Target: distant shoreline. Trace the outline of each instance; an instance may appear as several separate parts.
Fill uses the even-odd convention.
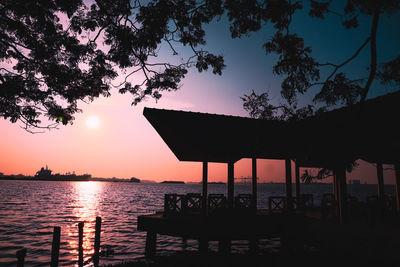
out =
[[[69,178],[63,179],[56,179],[58,178],[50,179],[45,178],[25,177],[18,177],[6,176],[2,176],[1,178],[0,176],[0,180],[19,180],[38,181],[81,181],[88,182],[92,181],[105,182],[122,182],[137,183],[142,183],[140,182],[131,181],[131,179],[113,178],[91,178],[87,179],[83,178],[84,179],[77,178],[67,179]]]
[[[0,180],[17,180],[40,181],[87,181],[110,182],[127,182],[131,183],[152,184],[185,184],[189,185],[194,184],[201,184],[201,182],[195,182],[173,181],[168,181],[158,182],[151,180],[139,180],[139,182],[131,181],[131,179],[117,178],[91,178],[88,180],[79,180],[57,179],[39,179],[32,176],[19,177],[16,175],[4,175],[0,176]],[[276,185],[281,184],[286,184],[283,182],[258,182],[257,185],[274,184]],[[323,183],[325,182],[315,182],[308,185],[332,185],[332,182]],[[370,185],[378,185],[374,183],[362,183],[360,184],[346,184],[349,185],[355,186]],[[208,185],[226,185],[226,183],[222,182],[209,182]],[[251,185],[251,183],[244,183],[236,182],[235,185]],[[389,183],[385,183],[385,185],[393,185],[395,184]],[[303,185],[304,183],[300,183]]]

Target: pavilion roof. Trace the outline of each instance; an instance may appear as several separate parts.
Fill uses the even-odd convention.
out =
[[[295,128],[307,134],[301,137],[301,141],[305,146],[302,150],[308,150],[307,154],[311,155],[312,161],[316,162],[322,158],[332,162],[342,159],[346,161],[361,159],[371,162],[377,162],[389,164],[400,163],[400,127],[398,126],[400,113],[400,91],[396,92],[370,99],[363,103],[345,107],[320,114],[298,122]]]
[[[285,159],[290,153],[292,148],[283,141],[290,136],[289,131],[289,123],[285,122],[277,121],[260,120],[242,117],[181,111],[159,109],[149,108],[145,108],[143,114],[156,130],[178,159],[184,161],[234,162],[245,157],[252,157],[278,159]]]
[[[363,103],[323,113],[317,116],[294,122],[256,119],[232,116],[203,113],[148,108],[144,108],[143,114],[156,130],[178,159],[184,161],[234,162],[242,158],[285,159],[295,159],[301,166],[320,167],[331,167],[336,164],[347,163],[356,159],[363,159],[371,162],[392,163],[400,162],[400,131],[397,125],[400,113],[400,91],[372,99]]]

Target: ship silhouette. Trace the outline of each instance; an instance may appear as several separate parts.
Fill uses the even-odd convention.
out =
[[[48,168],[47,164],[46,167],[42,167],[39,171],[37,171],[33,179],[40,180],[63,181],[89,181],[91,177],[91,175],[89,174],[77,175],[73,172],[74,173],[58,174],[60,173],[52,174],[52,170]]]

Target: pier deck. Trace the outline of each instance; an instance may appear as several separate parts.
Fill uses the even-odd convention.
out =
[[[166,216],[161,212],[155,214],[138,216],[138,230],[151,232],[173,236],[196,239],[204,238],[208,240],[218,240],[228,237],[233,240],[249,239],[256,237],[260,238],[265,237],[278,236],[287,231],[287,228],[300,227],[305,218],[297,213],[292,215],[281,213],[271,214],[266,211],[260,210],[256,214],[246,213],[226,213],[213,216],[189,215]]]
[[[337,218],[325,220],[321,219],[316,210],[304,213],[270,213],[264,210],[260,210],[255,214],[241,214],[235,213],[218,216],[185,215],[173,216],[164,216],[162,212],[154,214],[139,216],[138,221],[138,230],[147,231],[146,250],[146,256],[155,256],[156,244],[156,234],[162,234],[172,236],[199,240],[199,250],[205,252],[207,248],[208,241],[219,241],[219,251],[224,253],[230,250],[230,240],[249,240],[249,250],[256,248],[257,240],[266,238],[279,237],[281,241],[281,249],[287,253],[298,253],[302,256],[312,253],[312,255],[324,258],[337,259],[336,263],[346,259],[367,264],[375,263],[370,266],[381,266],[387,264],[400,264],[400,256],[397,252],[400,248],[400,230],[398,226],[400,221],[398,217],[387,220],[378,220],[372,223],[360,218],[354,218],[346,224],[339,224]]]
[[[298,240],[302,238],[305,222],[311,219],[304,214],[274,213],[269,213],[268,211],[260,210],[255,213],[243,212],[228,212],[210,216],[203,216],[199,214],[168,216],[164,216],[163,212],[138,217],[138,230],[147,232],[145,253],[147,257],[151,257],[155,255],[157,234],[179,237],[186,239],[194,239],[199,240],[199,250],[205,252],[208,250],[208,241],[219,241],[219,251],[225,253],[231,250],[231,240],[249,240],[249,250],[257,250],[257,243],[259,239],[278,237],[281,239],[281,244],[287,240]]]

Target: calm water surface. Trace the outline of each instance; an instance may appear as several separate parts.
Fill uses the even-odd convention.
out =
[[[61,226],[60,266],[72,266],[77,265],[78,253],[78,222],[84,221],[84,250],[85,262],[89,260],[93,252],[95,218],[99,215],[102,219],[101,248],[103,253],[100,259],[100,264],[110,264],[142,257],[144,253],[145,233],[137,231],[137,216],[163,210],[163,196],[167,193],[178,193],[201,192],[201,184],[149,184],[98,182],[36,181],[14,181],[0,180],[0,266],[16,266],[15,252],[19,249],[27,247],[26,266],[48,266],[51,258],[51,247],[53,226]],[[197,241],[191,239],[184,243],[181,239],[164,236],[159,236],[157,245],[158,253],[168,253],[172,251],[185,249],[190,250],[197,249]],[[267,198],[272,195],[276,196],[284,195],[285,189],[284,184],[259,184],[258,189],[258,208],[267,208]],[[332,193],[332,185],[327,184],[302,185],[302,193],[313,193],[315,201],[318,205],[323,193]],[[349,185],[348,189],[349,193],[356,196],[361,200],[365,200],[366,196],[376,194],[376,185]],[[210,184],[208,193],[227,193],[226,185]],[[235,193],[251,193],[251,185],[242,185],[235,185]],[[233,252],[247,246],[233,243]],[[387,194],[394,194],[394,186],[387,186],[386,190]],[[268,247],[273,247],[275,240],[269,240]],[[211,243],[211,249],[216,249],[217,245]],[[87,267],[92,264],[88,262]]]

